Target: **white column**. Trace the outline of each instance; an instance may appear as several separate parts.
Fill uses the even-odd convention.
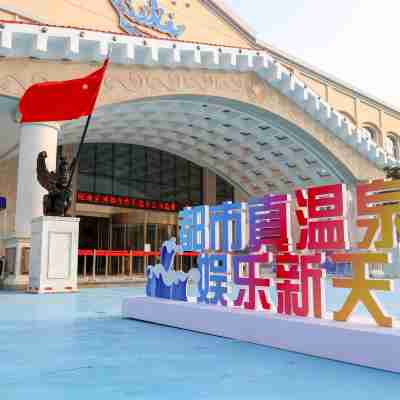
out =
[[[16,228],[16,236],[22,238],[29,238],[31,235],[31,225],[32,219],[39,217],[43,215],[43,197],[47,191],[41,187],[37,180],[36,171],[38,154],[43,151],[47,152],[46,164],[49,171],[54,171],[56,167],[57,145],[58,133],[60,129],[60,124],[49,122],[41,123],[22,124],[20,130],[19,153],[17,181]]]

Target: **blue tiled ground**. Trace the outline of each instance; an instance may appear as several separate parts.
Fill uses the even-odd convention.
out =
[[[75,295],[57,295],[39,296],[0,292],[0,400],[28,399],[116,400],[123,399],[161,399],[165,400],[196,399],[276,399],[283,400],[322,399],[400,399],[400,375],[333,362],[244,343],[122,319],[120,315],[122,297],[143,294],[143,288],[112,288],[107,289],[86,289]],[[395,296],[382,298],[400,319],[400,294]],[[331,307],[339,301],[343,294],[329,291],[328,296]]]

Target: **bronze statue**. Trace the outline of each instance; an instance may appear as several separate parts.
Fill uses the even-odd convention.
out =
[[[46,216],[57,216],[64,217],[72,203],[71,178],[73,173],[75,161],[69,167],[65,158],[61,156],[59,164],[56,172],[49,172],[46,165],[47,152],[43,151],[38,155],[37,162],[37,179],[41,186],[49,192],[43,199],[43,214]]]

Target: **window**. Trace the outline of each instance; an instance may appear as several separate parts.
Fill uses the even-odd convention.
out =
[[[387,137],[385,143],[386,150],[390,155],[396,159],[399,159],[400,152],[399,151],[399,141],[397,135],[390,133]]]
[[[176,201],[183,206],[201,204],[203,196],[202,177],[202,168],[185,159],[159,150],[136,145],[122,144],[108,144],[85,144],[82,149],[81,158],[79,165],[79,190],[101,194],[113,194],[119,196],[126,196],[151,200]]]
[[[378,139],[377,130],[370,126],[364,126],[362,129],[367,138],[371,141],[377,142],[377,137]]]
[[[234,187],[223,179],[217,175],[216,180],[216,196],[217,204],[220,204],[224,202],[230,201],[234,201]]]

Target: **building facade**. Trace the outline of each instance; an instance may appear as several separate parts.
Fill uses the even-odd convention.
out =
[[[8,261],[0,277],[9,286],[26,284],[32,218],[41,216],[43,192],[35,180],[36,157],[41,150],[47,150],[49,169],[55,169],[58,153],[70,159],[74,156],[85,121],[19,125],[18,120],[18,102],[27,87],[36,82],[72,79],[89,73],[111,52],[111,63],[102,89],[74,184],[76,195],[70,214],[81,217],[81,249],[156,249],[164,239],[176,233],[177,211],[183,206],[203,203],[212,204],[228,200],[243,200],[270,192],[290,192],[295,188],[341,181],[349,184],[383,175],[383,167],[397,165],[399,156],[400,111],[371,96],[258,40],[250,28],[219,0],[164,0],[154,1],[104,0],[60,0],[55,7],[53,1],[0,0],[0,196],[7,198],[7,207],[0,212],[0,252]]]

